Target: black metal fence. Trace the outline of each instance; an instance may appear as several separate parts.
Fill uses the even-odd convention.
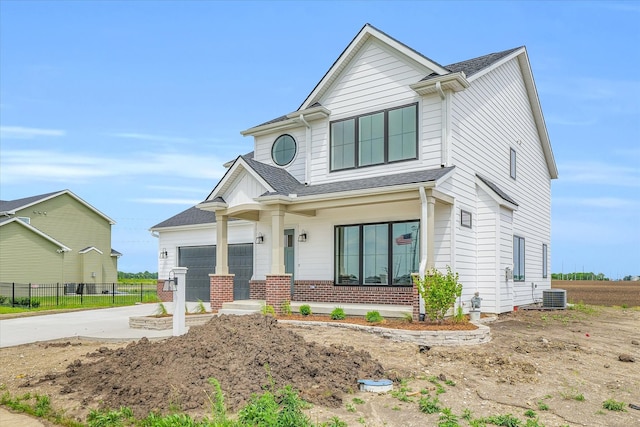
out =
[[[153,301],[156,297],[156,285],[145,283],[132,284],[114,283],[69,283],[39,284],[31,283],[25,284],[0,282],[0,305],[18,307],[36,308],[41,307],[70,307],[93,306],[108,306],[133,304],[137,302],[146,302]]]

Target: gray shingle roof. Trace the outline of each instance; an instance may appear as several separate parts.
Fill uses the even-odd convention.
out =
[[[191,225],[214,223],[216,222],[216,217],[214,212],[207,211],[199,209],[195,206],[190,208],[170,218],[165,220],[158,224],[154,225],[151,229]]]
[[[245,158],[246,163],[267,182],[276,191],[264,193],[263,195],[283,195],[296,194],[300,196],[310,196],[342,192],[393,186],[434,181],[440,178],[450,171],[454,167],[432,169],[388,175],[377,176],[370,178],[348,180],[315,185],[304,185],[283,169]]]
[[[486,68],[515,51],[521,48],[521,47],[514,48],[499,52],[489,54],[479,57],[455,63],[446,66],[444,67],[453,72],[464,72],[467,77],[469,77],[478,72]]]
[[[506,193],[503,191],[495,184],[491,181],[481,176],[476,174],[477,177],[485,184],[490,188],[499,196],[504,200],[518,207],[518,203]]]
[[[18,210],[25,206],[35,203],[42,199],[45,199],[53,195],[60,193],[65,190],[60,190],[62,191],[58,191],[35,196],[28,197],[14,200],[6,201],[0,201],[0,212],[5,212]]]

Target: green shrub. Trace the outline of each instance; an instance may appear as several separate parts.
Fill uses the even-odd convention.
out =
[[[310,305],[306,304],[302,305],[301,305],[299,310],[301,315],[306,316],[311,315],[312,313]]]
[[[447,311],[454,306],[456,299],[462,294],[462,284],[458,282],[459,277],[457,273],[454,274],[449,266],[447,266],[447,275],[441,273],[435,268],[431,270],[423,277],[414,279],[419,293],[424,301],[426,314],[429,319],[441,323],[444,319]]]
[[[337,307],[330,313],[330,318],[333,320],[342,320],[346,318],[346,315],[343,308]]]
[[[0,304],[4,304],[5,302],[8,298],[4,296],[0,295]]]
[[[199,314],[205,314],[207,311],[205,306],[202,300],[198,299],[198,301],[197,305],[194,310],[194,313]]]
[[[383,318],[378,311],[371,311],[367,313],[365,317],[366,321],[372,323],[378,323],[383,321]]]

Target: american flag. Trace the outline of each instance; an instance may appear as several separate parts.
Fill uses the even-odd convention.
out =
[[[412,243],[412,233],[406,233],[408,234],[403,234],[396,238],[395,241],[397,245],[407,245]]]

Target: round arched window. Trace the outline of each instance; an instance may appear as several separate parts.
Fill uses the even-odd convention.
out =
[[[278,137],[275,141],[272,147],[272,158],[275,164],[280,166],[284,166],[290,163],[293,159],[296,153],[297,146],[295,141],[293,137],[287,134]]]

